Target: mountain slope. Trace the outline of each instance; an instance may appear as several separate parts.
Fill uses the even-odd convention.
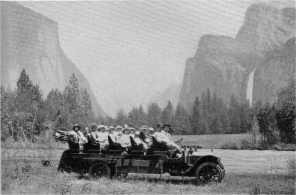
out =
[[[183,83],[180,95],[180,103],[184,105],[187,109],[191,107],[194,101],[195,97],[200,95],[209,88],[211,92],[216,92],[218,96],[222,97],[225,103],[228,104],[232,94],[241,100],[245,100],[247,95],[247,86],[249,75],[256,68],[254,79],[254,86],[260,85],[261,87],[265,85],[261,83],[269,82],[267,78],[272,78],[272,76],[276,76],[275,80],[281,81],[280,86],[274,83],[270,86],[273,90],[272,97],[268,97],[272,95],[263,90],[254,90],[254,100],[262,99],[275,100],[274,92],[279,90],[281,86],[287,84],[286,78],[291,76],[291,74],[295,74],[295,66],[292,61],[288,66],[291,66],[289,74],[286,70],[284,74],[279,74],[273,75],[270,71],[274,72],[281,71],[281,69],[286,69],[284,65],[272,66],[268,66],[271,52],[283,50],[285,43],[289,40],[295,37],[295,8],[285,8],[281,9],[265,4],[254,4],[247,9],[243,26],[240,29],[236,38],[212,35],[203,35],[200,39],[197,51],[194,57],[187,60]],[[272,55],[276,58],[288,57],[284,55]],[[265,69],[261,70],[263,66]],[[266,74],[259,73],[259,71]]]
[[[162,91],[161,92],[157,92],[152,98],[150,98],[148,102],[150,103],[152,102],[156,102],[161,108],[165,108],[170,100],[173,105],[175,109],[176,108],[179,101],[179,96],[181,89],[181,83],[175,83],[173,82],[166,88]]]
[[[7,2],[1,2],[1,85],[15,87],[18,78],[22,69],[25,69],[34,83],[39,85],[45,96],[51,89],[56,88],[63,90],[68,83],[70,77],[73,73],[77,76],[80,86],[81,87],[86,88],[91,98],[93,108],[95,115],[105,117],[106,115],[97,101],[91,89],[89,82],[76,66],[68,58],[60,46],[58,34],[58,23],[42,15],[22,6],[17,3]]]

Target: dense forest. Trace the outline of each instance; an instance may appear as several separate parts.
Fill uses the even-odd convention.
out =
[[[248,102],[242,102],[232,95],[228,107],[223,100],[214,93],[209,90],[205,91],[201,96],[196,98],[189,112],[182,105],[178,104],[175,108],[169,100],[166,107],[162,109],[157,103],[153,102],[149,104],[146,112],[141,105],[132,109],[128,114],[123,110],[119,110],[115,118],[110,117],[102,118],[95,117],[93,111],[90,98],[86,89],[80,88],[76,76],[73,74],[64,90],[52,89],[45,99],[38,85],[34,85],[23,69],[17,82],[17,87],[13,90],[9,88],[1,87],[1,138],[3,142],[7,137],[12,137],[16,140],[23,139],[33,140],[48,129],[70,129],[74,123],[79,123],[84,127],[93,122],[106,125],[122,125],[126,124],[137,128],[143,125],[147,125],[151,127],[155,127],[157,123],[167,123],[172,125],[175,130],[175,134],[191,135],[210,134],[222,134],[229,133],[234,134],[254,131],[254,126],[258,127],[259,133],[263,135],[263,141],[270,143],[282,142],[287,143],[295,143],[295,82],[293,79],[288,86],[282,89],[278,94],[277,101],[272,105],[268,103],[264,105],[260,102],[256,102],[255,106],[251,108]]]

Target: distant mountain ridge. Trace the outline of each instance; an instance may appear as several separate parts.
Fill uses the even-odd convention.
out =
[[[225,36],[207,35],[203,35],[200,39],[197,51],[194,57],[187,60],[180,97],[180,102],[188,109],[192,106],[196,96],[200,96],[208,87],[212,92],[216,92],[218,96],[222,97],[225,103],[228,104],[232,94],[242,101],[246,99],[247,93],[247,83],[251,71],[255,70],[253,96],[255,101],[260,99],[263,101],[274,101],[276,92],[283,86],[287,84],[287,80],[295,75],[295,60],[293,60],[293,54],[295,57],[295,52],[287,56],[280,55],[283,59],[291,59],[282,61],[278,60],[276,66],[269,66],[270,59],[272,55],[275,62],[280,56],[275,53],[285,50],[285,44],[295,37],[295,8],[285,8],[281,9],[265,4],[254,4],[247,9],[244,22],[235,39]],[[273,77],[277,81],[281,81],[279,86],[274,82],[268,87],[273,93],[267,93],[266,90],[257,90],[257,87],[262,88],[268,80]],[[285,69],[290,71],[280,71]]]
[[[174,82],[172,83],[162,91],[161,92],[157,92],[152,98],[150,98],[148,102],[150,103],[152,102],[156,102],[161,108],[165,108],[170,100],[173,105],[175,109],[179,101],[179,96],[181,89],[182,84],[180,83],[176,83]]]
[[[22,70],[24,68],[34,83],[39,85],[45,96],[51,89],[56,88],[63,90],[69,81],[70,77],[73,73],[77,76],[80,87],[86,88],[90,96],[95,115],[105,117],[106,113],[102,109],[93,93],[88,80],[65,54],[60,46],[58,34],[58,26],[57,22],[43,15],[25,7],[17,3],[9,2],[1,2],[1,84],[5,86],[15,87],[18,78]]]

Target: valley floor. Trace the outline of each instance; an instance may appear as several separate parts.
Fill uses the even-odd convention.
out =
[[[20,161],[8,164],[2,161],[2,165],[4,164],[8,166],[2,166],[2,193],[5,194],[87,194],[176,194],[207,194],[211,193],[216,194],[286,194],[295,194],[295,176],[284,174],[256,174],[252,173],[248,174],[239,174],[231,173],[227,175],[222,182],[222,183],[203,186],[197,186],[192,183],[185,182],[181,180],[177,181],[155,181],[142,179],[140,182],[136,176],[128,177],[125,181],[118,179],[111,180],[107,179],[103,179],[92,181],[86,176],[79,179],[77,174],[58,173],[56,169],[57,164],[53,164],[49,167],[45,167],[41,166],[41,163],[31,163],[24,161]]]

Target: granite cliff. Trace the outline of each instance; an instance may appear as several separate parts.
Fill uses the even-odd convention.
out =
[[[295,55],[295,50],[291,50],[292,44],[286,44],[295,37],[295,8],[284,8],[282,9],[265,4],[254,4],[247,9],[245,16],[244,22],[235,39],[225,36],[205,35],[200,38],[197,51],[194,57],[187,60],[183,83],[180,95],[180,103],[184,105],[187,109],[192,105],[196,96],[200,96],[208,87],[212,92],[216,91],[217,95],[223,98],[224,102],[228,104],[232,94],[241,100],[245,100],[247,96],[247,85],[250,73],[255,70],[254,81],[254,91],[252,88],[254,103],[257,99],[274,101],[276,92],[288,82],[286,78],[290,77],[295,74],[295,58],[291,57]],[[265,90],[260,90],[268,83],[271,93],[269,93]],[[269,81],[275,75],[274,82],[270,83]],[[278,80],[282,84],[275,84]],[[272,72],[279,72],[273,75]]]
[[[34,83],[39,85],[45,96],[51,89],[56,88],[63,90],[68,83],[70,77],[73,73],[77,76],[80,86],[87,89],[87,90],[90,95],[94,112],[96,116],[106,116],[100,105],[99,105],[87,79],[65,54],[59,44],[58,29],[58,24],[53,20],[22,6],[17,3],[7,2],[1,2],[1,84],[5,86],[15,87],[18,78],[22,69],[25,69]]]

